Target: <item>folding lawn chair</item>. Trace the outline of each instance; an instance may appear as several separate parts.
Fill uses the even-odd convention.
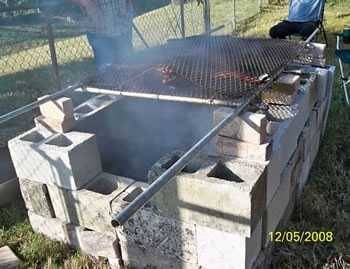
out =
[[[339,62],[341,74],[341,78],[344,90],[346,102],[350,107],[349,93],[347,87],[350,82],[350,75],[348,74],[347,76],[345,75],[344,68],[343,64],[350,64],[350,49],[343,49],[341,45],[341,39],[344,44],[350,44],[350,28],[343,29],[343,33],[338,33],[337,36],[337,44],[335,53],[338,58],[339,58]]]
[[[323,0],[319,10],[319,13],[316,19],[312,21],[309,22],[313,22],[316,24],[316,28],[312,34],[310,36],[314,37],[318,34],[316,33],[321,33],[324,39],[326,45],[328,45],[328,41],[327,36],[324,25],[324,15],[326,3],[326,0]],[[290,0],[290,7],[292,6],[292,2],[295,1],[299,1],[297,0]],[[298,36],[297,34],[296,36]],[[313,39],[312,37],[311,39]],[[291,36],[290,37],[291,39]]]

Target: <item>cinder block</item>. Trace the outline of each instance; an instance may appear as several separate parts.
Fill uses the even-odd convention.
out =
[[[54,119],[42,116],[40,116],[35,118],[35,124],[39,129],[43,129],[54,133],[56,132],[59,133],[66,133],[72,131],[76,124],[76,120],[73,118],[66,118],[62,120]]]
[[[301,79],[299,75],[290,74],[286,73],[279,76],[276,82],[273,86],[273,90],[274,89],[278,91],[282,91],[291,95],[295,94],[296,90],[297,92],[300,86],[300,81]]]
[[[291,193],[293,193],[291,183],[291,179],[292,171],[293,167],[289,164],[284,170],[281,176],[281,183],[279,186],[267,208],[266,213],[266,231],[265,236],[266,240],[264,240],[265,246],[269,244],[269,233],[275,231],[283,217],[287,209],[289,202],[291,198]]]
[[[48,184],[53,184],[63,188],[75,190],[80,188],[86,184],[97,175],[102,172],[102,166],[95,136],[94,134],[76,132],[72,132],[65,134],[59,134],[51,135],[35,128],[9,141],[9,148],[16,172],[19,178],[24,178]]]
[[[86,229],[82,227],[78,227],[55,218],[47,218],[37,215],[30,211],[29,210],[28,214],[31,225],[35,232],[42,234],[51,239],[66,243],[75,248],[79,249],[85,253],[95,257],[102,257],[114,259],[115,262],[120,259],[121,255],[118,240],[115,234],[113,235],[100,233]]]
[[[278,128],[279,128],[280,122],[270,121],[268,121],[267,126],[267,135],[272,136],[277,132]]]
[[[310,170],[311,170],[311,157],[309,154],[306,159],[304,161],[300,175],[298,181],[298,196],[300,196],[301,195],[306,184],[308,182]]]
[[[261,144],[265,142],[267,134],[266,133],[267,120],[265,115],[251,112],[247,112],[235,119],[218,134],[223,136],[237,139],[241,141],[248,142],[256,144]],[[233,109],[223,107],[215,110],[214,113],[214,127],[218,124],[234,111]]]
[[[65,97],[63,97],[56,100],[52,100],[45,103],[39,106],[40,111],[41,113],[45,118],[54,119],[61,121],[68,118],[73,118],[73,114],[74,108],[73,104],[72,99]],[[48,96],[44,96],[37,99],[40,100]]]
[[[69,241],[67,234],[67,226],[68,224],[56,218],[46,218],[38,215],[28,210],[28,214],[29,220],[33,230],[37,233],[38,233],[42,234],[51,239],[54,240],[66,243],[70,242]]]
[[[21,262],[19,259],[8,246],[4,246],[0,248],[0,268],[5,269],[15,269],[20,267],[21,263]]]
[[[216,142],[217,152],[221,155],[233,156],[248,160],[261,162],[265,162],[269,160],[271,155],[272,148],[272,144],[269,142],[259,145],[251,143],[245,142],[240,141],[235,139],[226,137],[218,136]]]
[[[212,229],[210,228],[199,226],[196,227],[197,231],[198,253],[198,264],[200,268],[216,268],[229,269],[233,268],[238,269],[252,268],[253,263],[257,259],[262,247],[262,221],[261,219],[252,234],[251,237],[247,238],[238,233],[229,233]]]
[[[249,237],[257,224],[265,209],[266,205],[266,175],[265,170],[266,164],[255,163],[237,159],[223,159],[219,162],[210,159],[203,162],[201,167],[196,173],[181,173],[164,187],[164,189],[153,198],[152,203],[160,212],[160,214],[189,223],[193,222],[199,225],[227,232],[239,232]],[[164,167],[172,158],[171,154],[165,156],[155,164],[149,172],[148,177],[150,183],[154,181],[157,177],[165,171]]]
[[[272,138],[273,142],[273,149],[267,172],[267,203],[271,202],[272,198],[280,184],[281,175],[284,168],[291,157],[297,146],[298,140],[309,117],[316,100],[315,96],[312,96],[311,86],[312,82],[309,81],[301,86],[301,89],[295,101],[295,105],[298,111],[296,115],[287,120],[283,121],[280,125],[278,130]]]
[[[56,216],[59,219],[75,225],[76,226],[82,226],[103,233],[114,233],[115,231],[111,224],[111,205],[119,195],[136,182],[133,180],[113,175],[106,173],[102,173],[81,190],[73,191],[57,187],[52,185],[48,185],[49,194],[51,198]]]
[[[74,116],[77,120],[78,121],[86,119],[105,109],[109,107],[116,102],[122,99],[124,97],[120,96],[100,95],[98,95],[93,97],[85,102],[74,108]]]
[[[194,224],[188,224],[169,218],[158,215],[151,207],[145,207],[137,212],[122,226],[117,228],[117,233],[120,240],[121,251],[123,260],[127,266],[138,268],[152,267],[159,268],[198,268],[197,264],[196,227]],[[136,184],[131,187],[135,190],[130,190],[129,194],[126,193],[116,199],[123,205],[126,205],[138,196],[131,194],[139,188]],[[119,210],[115,208],[113,211]],[[118,205],[116,202],[114,205]]]
[[[23,199],[24,199],[25,203],[27,209],[37,215],[48,218],[55,218],[55,214],[48,191],[46,185],[39,182],[32,181],[25,179],[20,179],[20,187]]]

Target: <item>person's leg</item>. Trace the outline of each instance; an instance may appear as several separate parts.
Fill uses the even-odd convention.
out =
[[[114,43],[112,38],[100,34],[92,33],[88,33],[87,36],[89,43],[92,48],[94,55],[95,64],[97,69],[100,70],[105,66],[109,64],[112,64],[113,60],[113,55],[115,48]]]
[[[284,39],[288,36],[297,33],[297,31],[296,24],[292,22],[287,21],[283,21],[274,26],[270,29],[270,34],[271,38],[275,38]]]
[[[314,32],[317,27],[317,23],[313,22],[308,22],[304,23],[301,23],[299,26],[299,33],[305,41],[313,32]]]

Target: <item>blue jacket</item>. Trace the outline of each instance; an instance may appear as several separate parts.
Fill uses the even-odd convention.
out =
[[[287,20],[293,22],[304,22],[317,21],[321,19],[323,8],[325,4],[325,0],[291,0],[290,2],[289,11],[289,15]]]

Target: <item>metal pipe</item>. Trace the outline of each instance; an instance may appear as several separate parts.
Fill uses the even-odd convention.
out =
[[[4,115],[0,116],[0,124],[2,124],[10,120],[30,111],[38,107],[42,104],[46,103],[48,101],[61,97],[66,93],[70,91],[72,91],[83,86],[80,82],[79,84],[74,85],[50,95],[47,96],[39,100],[17,109]]]
[[[235,111],[230,114],[216,126],[207,134],[200,140],[190,149],[176,162],[159,177],[143,192],[139,196],[120,212],[112,214],[112,219],[111,223],[113,227],[117,227],[122,225],[134,214],[142,207],[157,193],[187,165],[189,161],[197,155],[220,131],[243,111],[257,95],[261,93],[265,89],[271,86],[274,80],[270,79],[266,84],[266,85],[258,90],[243,103],[235,109]],[[282,71],[281,69],[276,76],[278,76]]]
[[[123,96],[137,98],[149,99],[165,101],[169,101],[189,103],[193,103],[210,105],[219,106],[237,106],[241,103],[214,99],[214,100],[198,98],[188,97],[175,96],[167,95],[162,95],[150,93],[143,93],[133,92],[114,90],[104,89],[93,87],[88,86],[77,90],[76,91],[93,93],[98,94],[115,95],[119,96]]]
[[[50,54],[52,64],[54,79],[55,77],[56,84],[58,89],[61,89],[61,83],[60,79],[59,70],[58,64],[56,51],[55,44],[54,36],[52,26],[49,21],[46,26],[48,39]]]
[[[321,29],[317,28],[314,30],[314,32],[304,41],[308,43],[311,42],[311,41],[316,35],[320,30]]]

